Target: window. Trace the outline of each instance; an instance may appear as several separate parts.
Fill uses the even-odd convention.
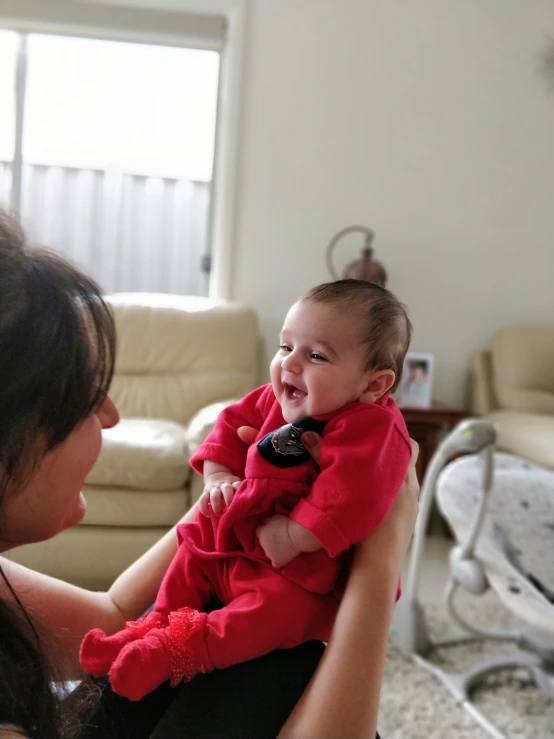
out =
[[[18,35],[14,32],[0,30],[0,98],[3,110],[0,120],[0,205],[9,203],[12,183],[11,168],[5,165],[13,161],[15,146],[15,129],[16,109],[15,86],[16,64],[19,41]]]
[[[32,238],[62,252],[95,278],[107,292],[137,290],[204,294],[208,285],[200,265],[210,248],[207,240],[214,153],[220,54],[212,51],[36,34],[26,36],[26,65],[16,88],[24,100],[22,128],[22,181],[20,197],[21,218]],[[12,103],[0,129],[0,199],[7,201],[10,190],[15,146],[15,104],[14,87],[20,38],[16,33],[1,31],[0,95]]]

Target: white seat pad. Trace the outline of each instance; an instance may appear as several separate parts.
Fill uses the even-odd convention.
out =
[[[99,459],[86,480],[88,485],[117,487],[150,490],[174,490],[184,485],[189,473],[189,467],[185,444],[185,428],[177,422],[153,419],[123,418],[115,428],[103,430],[103,446]]]
[[[477,548],[477,558],[483,563],[489,581],[503,602],[519,616],[542,631],[554,634],[554,605],[527,579],[526,574],[531,574],[554,592],[554,472],[542,468],[510,455],[497,453],[495,457],[494,483],[484,524]],[[452,462],[440,475],[437,485],[437,502],[442,513],[451,526],[459,543],[467,541],[478,503],[482,496],[483,462],[479,456],[467,456]]]

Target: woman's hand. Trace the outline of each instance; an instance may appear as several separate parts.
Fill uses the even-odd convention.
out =
[[[412,439],[412,454],[405,480],[385,520],[358,545],[355,563],[378,557],[389,557],[389,563],[397,567],[400,575],[401,567],[414,531],[419,505],[419,485],[416,473],[416,463],[419,452],[419,445]],[[322,438],[314,431],[307,431],[301,435],[302,442],[314,460],[319,464],[319,446]],[[255,442],[258,432],[255,428],[244,426],[239,428],[237,432],[240,438],[245,444],[249,445]]]
[[[319,446],[322,438],[316,433],[312,431],[306,431],[301,436],[301,441],[314,460],[319,464]],[[248,446],[255,443],[259,430],[249,426],[243,426],[238,428],[237,433],[240,439]]]

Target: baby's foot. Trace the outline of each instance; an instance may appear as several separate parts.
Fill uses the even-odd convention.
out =
[[[124,629],[110,636],[100,629],[95,629],[86,634],[80,649],[80,661],[84,669],[95,677],[99,677],[108,673],[114,661],[125,646],[134,641],[141,638],[152,629],[167,624],[167,616],[156,612],[151,612],[137,621],[127,623]]]
[[[109,672],[110,681],[114,692],[131,700],[138,701],[170,678],[171,657],[167,647],[167,640],[166,629],[153,629],[145,636],[126,645],[114,661]]]
[[[111,636],[107,636],[101,629],[95,629],[87,633],[81,645],[80,652],[80,660],[81,664],[86,671],[95,677],[99,677],[108,673],[113,662],[124,646],[131,641],[138,637],[132,631],[123,630]]]

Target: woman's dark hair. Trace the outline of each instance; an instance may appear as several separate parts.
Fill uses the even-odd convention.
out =
[[[361,340],[366,346],[366,360],[365,365],[367,370],[391,369],[395,374],[395,380],[390,392],[395,391],[401,380],[404,360],[410,344],[412,333],[412,326],[408,316],[406,307],[388,290],[376,284],[352,279],[347,279],[319,285],[312,289],[302,296],[301,300],[338,305],[351,316],[359,320],[362,330]]]
[[[115,346],[115,331],[113,317],[96,284],[60,257],[40,248],[30,247],[16,219],[0,209],[0,540],[6,543],[2,514],[5,500],[18,492],[32,474],[46,452],[60,444],[105,398],[113,373]],[[50,688],[63,667],[53,665],[47,656],[44,639],[12,589],[0,567],[0,588],[4,591],[0,600],[0,720],[16,722],[30,737],[44,739],[78,736],[72,700],[60,701]]]

